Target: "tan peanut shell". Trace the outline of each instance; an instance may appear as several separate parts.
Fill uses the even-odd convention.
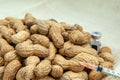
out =
[[[102,79],[105,75],[102,73],[98,71],[92,70],[89,74],[89,80],[102,80]]]
[[[10,45],[5,39],[1,38],[0,39],[0,55],[3,56],[8,52],[14,50],[13,46]]]
[[[0,66],[4,65],[4,61],[5,62],[3,58],[4,57],[0,57]]]
[[[115,59],[115,57],[111,54],[107,52],[105,52],[98,55],[101,57],[106,61],[108,61],[114,63]]]
[[[64,70],[68,70],[76,72],[77,72],[81,71],[85,68],[79,64],[80,63],[73,60],[67,60],[62,56],[58,54],[56,54],[56,55],[53,62],[54,62],[54,64],[60,65]]]
[[[20,43],[26,40],[30,37],[30,33],[26,31],[19,31],[21,32],[16,33],[18,34],[12,35],[11,39],[13,43],[18,44],[16,43]]]
[[[63,46],[64,42],[64,40],[62,36],[61,31],[59,27],[57,27],[57,23],[56,25],[52,25],[50,28],[49,33],[49,35],[53,42],[56,47],[57,48],[61,48]]]
[[[72,43],[81,45],[87,43],[89,43],[91,38],[90,35],[91,34],[80,32],[79,30],[76,30],[72,31],[69,35],[69,39]]]
[[[26,14],[23,21],[24,21],[25,24],[29,27],[33,25],[34,23],[35,25],[35,21],[36,19],[31,15],[33,14],[27,13]]]
[[[42,20],[36,20],[36,24],[38,25],[38,32],[43,35],[47,35],[49,31],[50,25],[46,22],[48,21]]]
[[[42,61],[35,67],[34,72],[37,77],[42,77],[46,76],[50,73],[51,69],[51,62],[48,60],[44,60]]]
[[[105,62],[99,64],[102,66],[109,69],[113,69],[113,63],[105,61]]]
[[[21,61],[15,60],[12,61],[6,66],[4,71],[3,80],[13,80],[14,79],[17,72],[20,68],[22,66],[20,62]]]
[[[18,19],[16,19],[13,26],[11,27],[17,32],[19,32],[25,30],[27,27],[23,24],[22,20]]]
[[[12,28],[8,28],[8,27],[2,25],[1,27],[0,25],[0,31],[3,37],[10,43],[11,43],[11,37],[14,33],[15,35],[15,32]]]
[[[31,35],[30,39],[32,40],[34,44],[40,44],[48,48],[49,46],[49,42],[50,42],[48,37],[47,37],[43,35],[38,34],[35,34]]]
[[[18,57],[15,50],[14,50],[12,51],[11,51],[5,54],[4,56],[4,60],[7,62],[9,62],[15,59],[18,59]]]
[[[0,34],[0,38],[2,38],[3,37],[1,33]]]
[[[56,78],[59,77],[61,77],[63,73],[63,68],[61,66],[57,65],[52,65],[51,75]]]
[[[17,80],[21,80],[26,79],[24,80],[29,80],[33,78],[34,78],[33,70],[34,70],[35,65],[29,65],[31,66],[27,66],[22,68],[17,72],[16,77]]]
[[[83,30],[82,26],[78,24],[76,24],[72,26],[77,28],[76,29],[82,32]]]
[[[91,48],[91,47],[90,43],[86,43],[88,44],[83,44],[82,47],[87,48]]]
[[[44,76],[46,77],[42,77],[35,80],[55,80],[55,79],[49,76]]]
[[[68,41],[69,39],[69,33],[67,32],[62,32],[62,35],[64,39],[64,41]]]
[[[25,41],[25,42],[17,44],[15,50],[16,48],[16,51],[18,54],[19,55],[22,57],[26,57],[34,55],[36,56],[43,57],[47,57],[49,54],[49,50],[43,46],[38,44],[34,44],[36,45],[25,43],[28,41]]]
[[[3,75],[4,71],[5,66],[4,68],[4,66],[0,66],[0,80],[2,80]]]
[[[103,58],[99,57],[98,58],[99,63],[101,63],[105,62]]]
[[[109,47],[105,46],[101,48],[99,52],[102,53],[106,52],[111,53],[112,53],[111,49]]]
[[[71,57],[73,57],[82,52],[84,52],[92,55],[97,56],[97,51],[92,48],[86,48],[88,47],[85,48],[81,46],[77,45],[73,45],[71,44],[70,46],[66,47],[67,44],[64,44],[64,47],[59,50],[59,53],[64,56]]]
[[[31,56],[27,57],[27,59],[25,61],[25,65],[27,66],[28,65],[32,65],[30,64],[35,65],[36,65],[40,62],[40,58],[37,56]]]
[[[25,79],[26,80],[30,80],[34,78],[35,77],[34,72],[35,71],[33,71],[37,63],[38,64],[40,62],[39,57],[35,56],[31,56],[27,58],[25,62],[27,63],[25,63],[26,65],[27,66],[23,67],[17,72],[16,77],[17,80],[21,80]]]
[[[84,71],[79,72],[75,73],[77,72],[68,71],[64,73],[60,80],[73,80],[74,79],[75,80],[75,78],[84,79],[84,80],[88,80],[88,74]]]
[[[50,42],[49,49],[49,56],[44,59],[46,59],[52,61],[54,58],[57,51],[57,50],[52,42]]]
[[[0,25],[5,25],[6,27],[9,23],[10,22],[4,19],[0,19]]]
[[[83,62],[92,63],[90,64],[98,65],[99,63],[97,57],[94,56],[87,53],[83,53],[83,52],[79,54],[72,58],[71,60],[77,61],[81,62],[79,61]]]
[[[30,32],[33,34],[37,34],[38,33],[38,29],[39,25],[35,25],[37,24],[33,25],[30,27]]]

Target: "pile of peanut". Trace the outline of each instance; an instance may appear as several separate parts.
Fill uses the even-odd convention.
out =
[[[91,41],[91,37],[90,33],[83,31],[83,29],[80,25],[76,24],[74,25],[68,24],[64,22],[58,22],[54,19],[44,20],[37,19],[34,17],[29,13],[27,13],[24,18],[25,19],[20,19],[12,17],[6,17],[5,19],[1,19],[0,22],[0,80],[89,80],[100,80],[108,75],[103,74],[103,73],[88,69],[81,65],[80,64],[79,62],[85,62],[90,63],[94,65],[100,65],[107,68],[112,69],[113,69],[114,61],[114,57],[109,47],[105,46],[103,47],[98,51],[94,50],[96,49],[91,48],[90,41]]]

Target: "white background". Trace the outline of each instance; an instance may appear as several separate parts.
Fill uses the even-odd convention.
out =
[[[101,41],[103,45],[106,45],[111,47],[114,55],[115,55],[116,59],[116,63],[115,70],[117,70],[120,72],[119,70],[120,66],[120,28],[120,0],[0,0],[0,18],[3,18],[7,16],[12,16],[20,18],[23,18],[26,12],[29,12],[33,14],[36,18],[45,19],[53,18],[59,21],[62,21],[73,24],[77,23],[82,25],[85,31],[91,32],[94,31],[98,31],[102,33],[102,36]]]

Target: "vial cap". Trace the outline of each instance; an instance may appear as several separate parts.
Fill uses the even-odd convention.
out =
[[[92,32],[91,35],[93,39],[97,39],[101,38],[101,33],[99,32]]]

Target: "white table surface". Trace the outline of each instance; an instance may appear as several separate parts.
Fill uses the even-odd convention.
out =
[[[45,19],[53,18],[59,21],[62,21],[73,24],[77,23],[82,25],[85,31],[91,32],[94,31],[98,31],[102,33],[102,36],[101,41],[103,45],[106,45],[111,47],[114,55],[115,55],[116,59],[115,70],[119,71],[120,72],[120,34],[120,0],[0,0],[0,18],[3,18],[7,16],[12,16],[20,18],[23,18],[26,12],[29,12],[33,14],[36,18]]]

